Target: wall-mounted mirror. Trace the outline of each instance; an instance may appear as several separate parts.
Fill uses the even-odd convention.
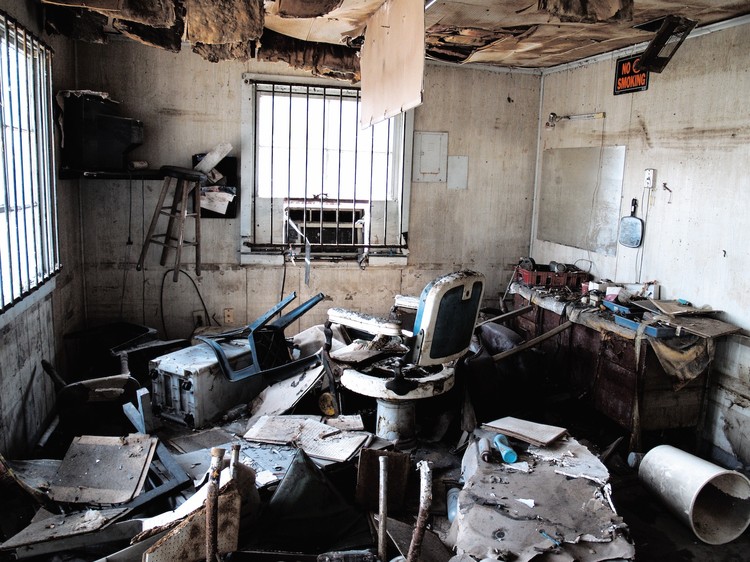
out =
[[[537,238],[547,241],[592,251],[609,256],[616,254],[626,147],[621,145],[609,147],[563,148],[548,149],[543,152],[542,170],[538,211]]]

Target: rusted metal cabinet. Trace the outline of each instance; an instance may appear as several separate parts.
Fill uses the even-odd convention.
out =
[[[674,390],[674,380],[667,375],[648,341],[625,337],[615,331],[599,330],[580,324],[574,324],[570,329],[542,344],[543,351],[555,353],[555,362],[560,374],[576,393],[585,398],[596,410],[615,422],[630,433],[630,445],[636,450],[640,448],[642,431],[689,429],[701,430],[705,415],[704,405],[709,372],[703,373],[679,390]],[[533,309],[517,318],[513,327],[527,340],[545,332],[565,321],[561,315],[536,304]],[[517,293],[514,297],[514,308],[527,305],[528,301]]]

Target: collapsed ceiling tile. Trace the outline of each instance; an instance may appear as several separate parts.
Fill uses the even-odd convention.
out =
[[[193,43],[216,44],[232,44],[257,39],[262,35],[264,24],[264,11],[262,0],[187,0],[187,37]]]
[[[306,18],[321,17],[341,6],[343,0],[278,0],[278,12],[280,16],[285,17]]]
[[[107,37],[104,31],[104,27],[109,20],[106,16],[82,9],[69,9],[46,5],[43,12],[45,31],[50,34],[60,34],[91,43],[103,44],[107,42]]]
[[[53,4],[85,9],[102,15],[161,28],[169,28],[175,24],[175,0],[42,0],[42,4]]]
[[[604,21],[630,21],[633,17],[633,0],[539,0],[538,6],[539,10],[547,11],[554,16],[559,17],[561,21],[589,21],[593,22]]]
[[[213,45],[197,42],[192,47],[192,51],[206,60],[210,62],[218,62],[228,60],[236,60],[245,61],[249,60],[255,56],[255,41],[245,41],[243,42]]]
[[[164,29],[129,21],[116,19],[112,23],[114,29],[127,37],[149,46],[159,47],[172,52],[180,52],[185,26],[184,18],[185,12],[184,8],[181,3],[177,3],[175,7],[175,18],[174,23],[170,28]]]
[[[484,47],[504,38],[514,35],[509,30],[500,30],[496,31],[472,27],[464,27],[448,26],[437,24],[426,30],[425,48],[428,57],[446,62],[459,62],[464,60],[477,49]]]
[[[266,2],[266,13],[265,24],[266,28],[281,34],[306,41],[321,43],[341,44],[347,42],[348,38],[357,37],[363,34],[364,27],[371,16],[380,8],[384,0],[342,0],[339,6],[321,17],[283,17],[280,11],[279,1],[269,1]]]
[[[257,56],[258,60],[272,62],[285,62],[294,68],[310,71],[313,75],[346,80],[354,83],[360,81],[360,63],[358,55],[358,51],[344,46],[307,42],[285,36],[267,29],[263,35],[261,44]]]
[[[171,28],[175,23],[176,17],[174,0],[123,0],[122,10],[117,16],[118,19],[125,20],[150,26],[160,28]]]

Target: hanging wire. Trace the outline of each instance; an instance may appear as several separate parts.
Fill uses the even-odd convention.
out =
[[[169,339],[165,321],[163,299],[166,276],[176,270],[172,268],[165,271],[161,283],[159,298],[160,318],[165,339]],[[188,273],[181,269],[177,270],[186,276],[191,282],[195,290],[203,308],[209,328],[211,325],[211,317],[208,312],[206,304],[195,281]]]

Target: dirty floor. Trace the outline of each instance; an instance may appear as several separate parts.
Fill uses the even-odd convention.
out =
[[[636,561],[641,562],[744,562],[750,560],[750,529],[732,543],[717,546],[705,544],[697,539],[690,529],[666,510],[664,506],[640,484],[633,471],[621,466],[610,466],[613,488],[613,498],[619,513],[629,526],[631,538],[636,545]]]

